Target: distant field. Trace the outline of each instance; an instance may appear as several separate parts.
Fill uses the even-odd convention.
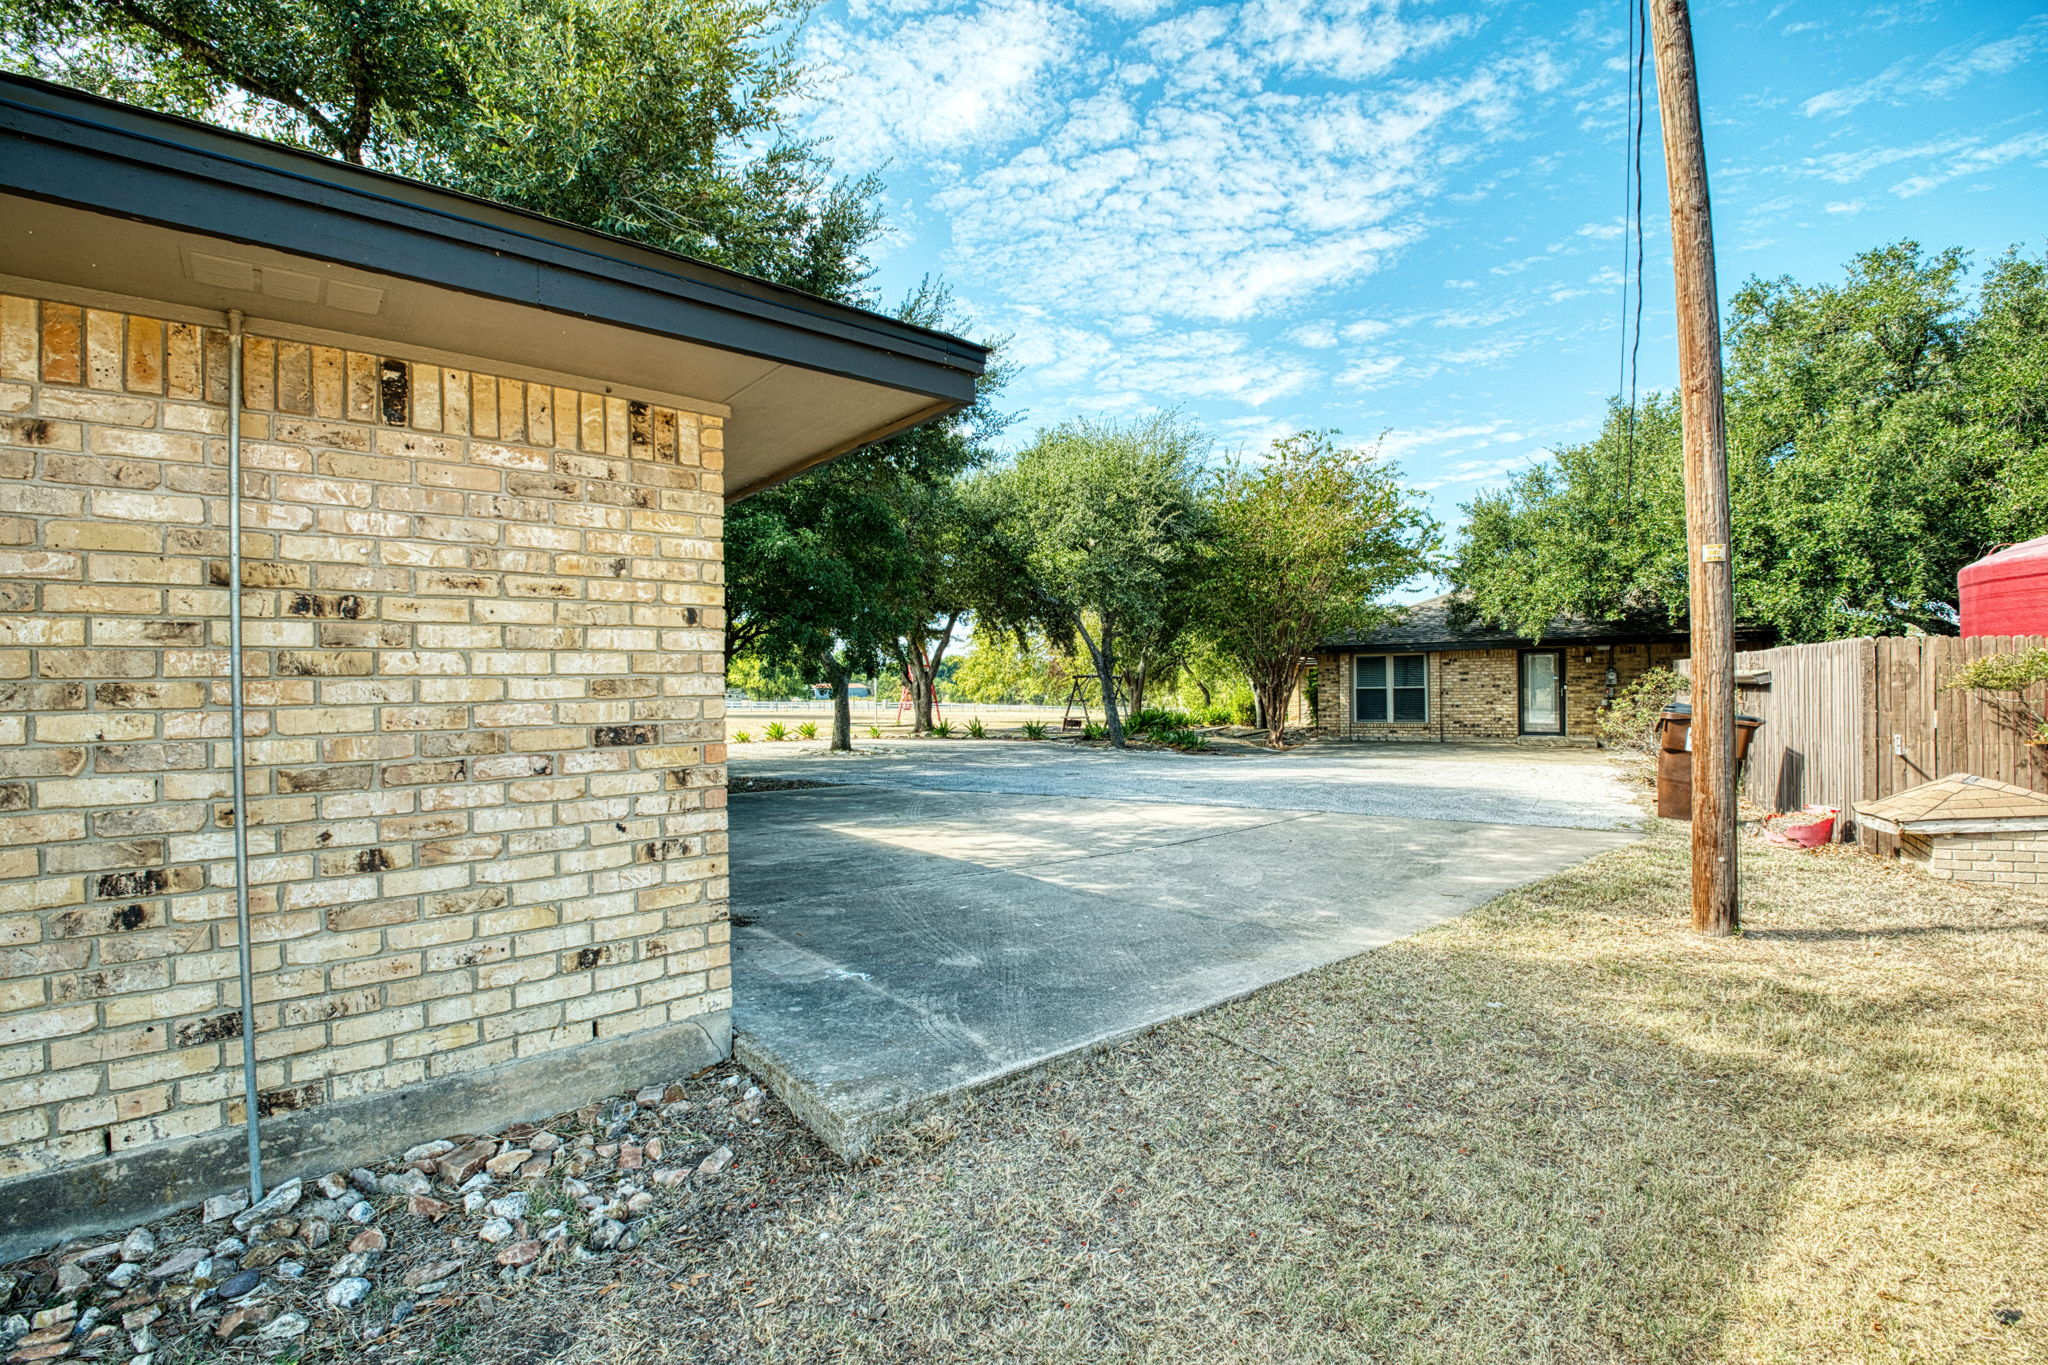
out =
[[[791,728],[809,720],[819,726],[821,733],[829,726],[832,710],[830,701],[727,702],[727,736],[738,730],[746,730],[758,741],[766,724],[778,721]],[[990,730],[1013,729],[1035,719],[1057,729],[1065,708],[1053,706],[940,704],[941,718],[957,727],[964,727],[970,719],[978,718]],[[885,734],[910,732],[911,715],[906,707],[900,713],[894,696],[886,699],[853,699],[852,723],[864,733],[869,725],[880,726]],[[1100,720],[1099,709],[1090,708],[1089,718]]]

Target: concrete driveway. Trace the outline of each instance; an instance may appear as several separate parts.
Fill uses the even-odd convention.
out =
[[[857,1155],[882,1131],[947,1096],[1143,1030],[1406,935],[1628,840],[1637,814],[1597,757],[1516,750],[1431,752],[1370,745],[1231,759],[1079,750],[1049,743],[871,742],[869,755],[826,757],[814,746],[759,746],[735,755],[732,775],[846,783],[801,791],[735,792],[731,804],[735,994],[739,1054],[841,1155]]]

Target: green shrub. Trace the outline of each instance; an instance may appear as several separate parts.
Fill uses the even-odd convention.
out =
[[[950,737],[952,730],[949,722],[939,721],[933,723],[930,728],[930,735],[941,739]]]
[[[1045,738],[1047,729],[1046,724],[1041,721],[1028,721],[1023,724],[1022,729],[1025,737],[1030,740],[1041,740]]]
[[[978,716],[970,719],[967,729],[968,736],[975,739],[982,739],[986,737],[986,730],[983,722]]]
[[[788,731],[780,721],[767,723],[764,731],[765,737],[770,742],[782,741],[787,737]]]
[[[752,742],[752,736],[747,730],[738,730],[733,733],[732,738],[733,742],[744,744]]]
[[[1961,667],[1942,685],[1944,690],[1969,690],[2010,696],[1995,698],[1992,703],[2029,741],[2048,744],[2048,708],[2038,707],[2030,701],[2030,690],[2048,680],[2048,648],[2037,647],[2017,654],[1994,653],[1976,658]]]
[[[882,735],[882,731],[879,725],[870,724],[867,728],[869,737],[874,738],[880,738]]]
[[[1154,730],[1151,737],[1156,741],[1182,751],[1204,750],[1209,747],[1207,738],[1192,729],[1182,728]]]
[[[1152,735],[1156,738],[1161,731],[1184,730],[1196,723],[1189,714],[1177,710],[1158,708],[1145,708],[1134,713],[1126,722],[1126,730],[1133,735]]]
[[[1105,738],[1107,734],[1106,726],[1093,722],[1088,722],[1082,728],[1081,737],[1085,740],[1096,740]]]
[[[798,726],[798,733],[801,738],[808,739],[814,739],[817,735],[817,726],[815,722],[805,721]]]
[[[1617,692],[1616,696],[1601,708],[1598,722],[1600,737],[1604,745],[1638,758],[1646,758],[1657,751],[1656,725],[1662,711],[1689,683],[1685,677],[1668,668],[1656,667],[1648,670]]]

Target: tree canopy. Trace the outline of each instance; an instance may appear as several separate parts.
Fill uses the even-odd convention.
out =
[[[1966,288],[1967,262],[1961,251],[1928,252],[1906,241],[1861,254],[1839,284],[1808,286],[1786,279],[1748,281],[1730,305],[1727,366],[1734,579],[1738,616],[1777,627],[1788,641],[1956,628],[1957,570],[1997,546],[2048,532],[2048,260],[2011,252],[1994,262],[1974,298]],[[1634,605],[1685,613],[1687,602],[1681,434],[1676,403],[1655,394],[1634,411],[1615,405],[1597,439],[1563,449],[1504,488],[1474,499],[1449,574],[1478,614],[1536,636],[1557,614],[1604,615]]]
[[[1313,647],[1334,633],[1368,628],[1383,611],[1376,602],[1385,593],[1427,569],[1439,532],[1416,495],[1404,487],[1398,469],[1371,450],[1342,447],[1333,432],[1303,432],[1277,441],[1261,460],[1231,460],[1218,472],[1208,493],[1212,538],[1201,582],[1202,624],[1217,651],[1234,662],[1251,681],[1272,740],[1280,743],[1287,711]]]
[[[992,405],[1008,374],[999,361],[983,372],[974,404],[747,498],[728,510],[728,660],[746,653],[843,677],[877,670],[886,659],[910,669],[920,686],[919,723],[929,723],[933,675],[944,660],[944,640],[970,605],[972,586],[987,564],[975,512],[963,503],[958,480],[990,458],[990,441],[1009,421]],[[927,326],[960,325],[945,287],[925,280],[897,310],[902,319]]]
[[[1208,516],[1198,492],[1206,442],[1182,416],[1168,413],[1123,423],[1081,420],[1048,429],[1006,466],[980,480],[976,494],[988,502],[1009,570],[1009,592],[982,608],[994,624],[1020,629],[1036,626],[1059,647],[1080,639],[1095,667],[1111,744],[1122,747],[1124,733],[1114,694],[1122,650],[1156,648],[1197,579]]]
[[[802,79],[783,33],[804,6],[796,0],[0,0],[0,63],[133,103],[232,126],[708,260],[830,297],[857,299],[868,273],[864,252],[877,227],[875,182],[837,179],[822,152],[791,133],[782,108]]]

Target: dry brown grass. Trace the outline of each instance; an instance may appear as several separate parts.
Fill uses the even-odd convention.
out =
[[[2019,1362],[2048,1360],[2048,902],[1945,886],[1851,852],[1745,848],[1747,936],[1703,941],[1685,929],[1682,826],[1652,836],[1415,938],[1281,986],[948,1114],[876,1166],[796,1179],[715,1247],[649,1253],[639,1267],[508,1296],[490,1330],[446,1353],[502,1361],[528,1312],[546,1312],[566,1361],[1273,1362]]]

